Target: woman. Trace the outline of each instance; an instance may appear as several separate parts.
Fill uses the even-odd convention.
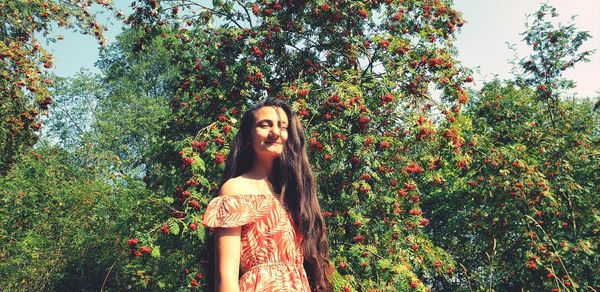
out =
[[[245,112],[242,118],[239,130],[232,144],[226,163],[225,173],[219,188],[219,195],[209,202],[203,218],[203,224],[213,230],[214,242],[214,247],[208,246],[214,265],[215,288],[221,291],[332,291],[330,280],[329,249],[326,237],[326,229],[316,194],[316,187],[305,147],[305,137],[300,121],[287,103],[278,99],[267,99]]]

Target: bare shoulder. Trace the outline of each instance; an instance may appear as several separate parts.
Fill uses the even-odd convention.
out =
[[[241,176],[236,177],[228,179],[222,186],[219,192],[219,195],[222,196],[234,195],[247,194],[249,189],[249,181],[245,178]]]

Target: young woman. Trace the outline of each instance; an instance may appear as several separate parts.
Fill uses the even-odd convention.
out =
[[[326,229],[316,194],[316,184],[305,148],[305,137],[300,121],[287,103],[278,99],[267,99],[245,112],[242,118],[239,130],[231,146],[224,175],[219,187],[219,195],[210,201],[204,214],[202,223],[212,231],[209,235],[214,237],[214,242],[209,238],[208,251],[214,264],[207,276],[216,280],[215,287],[218,291],[332,291],[330,280],[329,248],[326,238]]]

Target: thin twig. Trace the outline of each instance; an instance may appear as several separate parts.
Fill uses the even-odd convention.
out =
[[[468,271],[465,266],[461,263],[458,264],[463,268],[463,269],[465,273],[465,275],[467,278],[468,283],[469,287],[469,290],[472,292],[473,290],[471,284],[471,280],[468,274]]]
[[[555,253],[565,273],[570,280],[573,281],[572,277],[569,274],[569,273],[564,264],[561,257],[559,255],[557,250],[551,240],[551,239],[545,231],[544,229],[535,219],[528,215],[525,215],[525,217],[533,221],[537,227],[541,229],[543,233],[546,237],[548,240],[549,245],[551,246]]]
[[[100,292],[102,292],[105,286],[107,280],[113,268],[120,258],[123,255],[124,251],[121,251],[121,252],[117,258],[113,263],[108,270],[108,271],[104,279],[101,287]]]
[[[496,253],[496,240],[494,237],[493,241],[492,256],[491,254],[490,261],[490,273],[489,286],[488,291],[494,291],[492,290],[493,270],[493,260]]]
[[[238,0],[235,1],[242,7],[245,12],[247,16],[250,27],[253,27],[252,20],[251,21],[251,16],[244,4],[242,3]]]

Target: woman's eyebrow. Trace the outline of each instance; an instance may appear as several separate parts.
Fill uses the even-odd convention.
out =
[[[272,123],[274,122],[270,119],[264,119],[260,120],[256,123],[259,124],[263,122],[267,122]],[[283,121],[280,122],[280,123],[285,125],[288,124],[287,122]]]

